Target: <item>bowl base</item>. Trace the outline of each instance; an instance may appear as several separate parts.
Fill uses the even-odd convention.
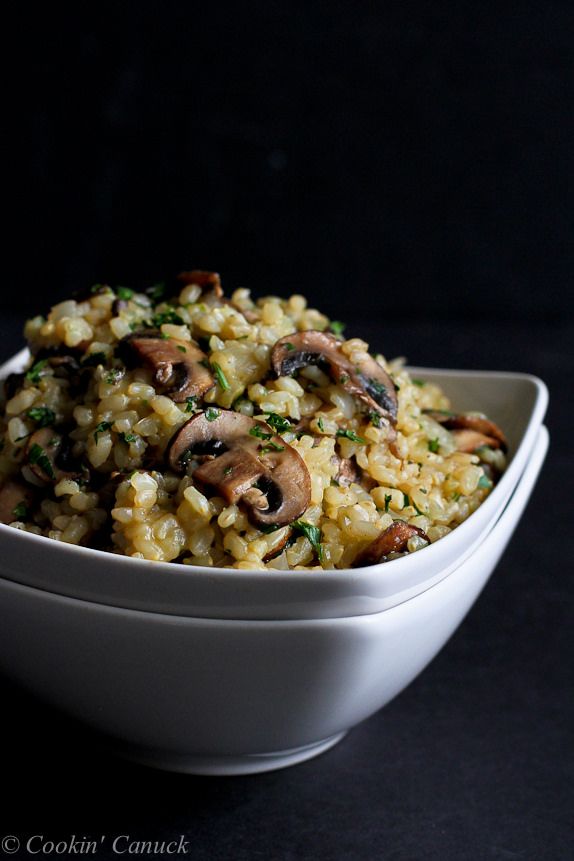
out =
[[[336,745],[347,733],[343,732],[320,741],[300,747],[271,753],[222,756],[204,756],[182,755],[161,751],[154,751],[141,748],[113,748],[117,754],[136,763],[167,771],[210,776],[235,776],[261,773],[284,768],[300,763],[319,755]]]

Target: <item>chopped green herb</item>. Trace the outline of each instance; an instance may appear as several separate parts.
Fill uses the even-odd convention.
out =
[[[185,346],[181,345],[176,345],[178,350],[183,353],[185,353],[187,352],[187,348]]]
[[[87,367],[96,366],[100,364],[105,364],[107,357],[105,353],[100,351],[86,355],[81,361],[81,365]]]
[[[162,332],[160,335],[161,339],[168,340],[172,339],[171,338],[171,336],[167,334]]]
[[[286,342],[285,345],[286,350],[289,351],[293,351],[296,349],[294,345],[290,342]]]
[[[420,488],[420,492],[425,495],[427,495],[428,492],[426,488]]]
[[[299,520],[294,522],[290,525],[297,531],[303,534],[309,541],[316,552],[319,560],[322,564],[323,560],[323,548],[321,544],[322,533],[320,528],[304,521]]]
[[[45,367],[48,362],[48,359],[42,359],[35,363],[27,372],[25,376],[25,379],[31,382],[36,383],[40,381],[41,374],[41,370]]]
[[[411,502],[408,494],[403,492],[403,500],[404,506],[405,508],[410,506]]]
[[[346,325],[340,321],[334,320],[336,321],[331,321],[329,328],[330,328],[331,332],[337,336],[341,336],[345,329]]]
[[[322,416],[318,419],[317,423],[320,430],[323,434],[325,432],[324,421]]]
[[[46,427],[54,424],[56,417],[54,411],[47,407],[36,407],[28,410],[26,415],[40,427]]]
[[[97,444],[99,435],[99,434],[104,432],[108,430],[112,427],[111,423],[107,421],[100,421],[94,430],[94,438]]]
[[[217,419],[220,415],[220,410],[210,407],[205,412],[205,416],[207,421],[211,422]]]
[[[368,378],[369,388],[373,390],[377,395],[381,396],[386,394],[387,390],[385,386],[378,380],[374,378]],[[395,387],[398,391],[398,388],[395,383]]]
[[[273,441],[269,441],[266,445],[261,446],[260,450],[262,454],[271,453],[269,452],[276,451],[280,452],[285,450],[285,446],[278,444]]]
[[[215,375],[218,384],[223,391],[227,391],[230,389],[230,385],[225,375],[218,363],[212,363],[211,367]]]
[[[107,373],[104,378],[105,382],[109,385],[115,385],[120,381],[123,376],[123,370],[119,369],[113,369]]]
[[[249,430],[249,434],[260,439],[265,440],[270,440],[273,434],[265,432],[259,424],[257,424]]]
[[[478,482],[478,488],[485,489],[489,489],[492,487],[492,483],[484,473],[480,478]]]
[[[382,419],[381,415],[377,412],[373,411],[368,414],[368,419],[369,417],[370,422],[374,427],[379,428],[382,426]]]
[[[384,499],[384,510],[387,514],[389,510],[390,501],[391,502],[392,500],[392,495],[390,494],[385,494]]]
[[[185,411],[187,413],[192,412],[196,406],[197,396],[190,396],[186,398],[186,402]]]
[[[266,420],[269,425],[278,433],[283,433],[291,429],[291,424],[288,420],[281,416],[275,413],[270,413]]]
[[[152,324],[155,328],[159,328],[164,324],[183,325],[184,321],[182,317],[171,309],[170,311],[161,312],[156,314],[152,317]]]
[[[38,466],[50,478],[54,480],[55,476],[51,461],[43,448],[37,444],[33,444],[29,453],[29,462]]]
[[[128,300],[132,298],[134,291],[127,287],[120,286],[116,288],[116,292],[119,298],[123,300]]]
[[[412,501],[412,504],[414,508],[418,515],[425,515],[425,512],[421,511],[418,507],[414,501]]]
[[[428,450],[433,453],[438,453],[439,449],[439,442],[438,438],[434,438],[436,439],[429,440],[428,443]]]
[[[120,432],[119,435],[120,440],[128,444],[134,442],[139,438],[135,435],[130,433]]]
[[[366,444],[366,440],[356,434],[353,430],[345,429],[338,429],[336,433],[336,437],[341,437],[348,438],[350,441],[361,444]]]
[[[13,510],[12,513],[14,515],[19,519],[25,519],[28,515],[28,508],[24,502],[19,502]]]
[[[147,288],[146,288],[145,292],[156,305],[164,295],[166,290],[166,286],[165,282],[160,282]]]
[[[343,384],[349,381],[349,375],[345,374],[343,374],[339,377],[339,381],[342,385]]]
[[[462,494],[459,492],[457,492],[452,495],[452,499],[455,501],[458,501]]]
[[[425,381],[424,381],[420,379],[412,378],[412,383],[417,386],[420,387],[422,387],[426,385]]]
[[[228,466],[224,468],[223,473],[226,477],[227,476],[231,474],[233,470],[233,466]]]

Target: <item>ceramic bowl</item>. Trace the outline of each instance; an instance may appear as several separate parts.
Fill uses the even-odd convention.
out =
[[[413,375],[440,384],[459,410],[482,409],[505,430],[509,441],[509,466],[496,487],[478,510],[446,537],[417,553],[384,564],[361,569],[323,573],[299,571],[241,571],[192,567],[171,563],[148,562],[57,542],[0,525],[1,554],[0,577],[58,594],[122,608],[207,618],[275,620],[333,618],[376,613],[401,603],[439,582],[475,552],[491,529],[517,485],[532,452],[549,398],[544,383],[532,376],[508,373],[452,371],[416,368]],[[21,368],[28,355],[24,350],[0,369],[0,377]]]
[[[11,573],[0,578],[0,670],[40,696],[104,734],[124,755],[161,768],[201,774],[241,774],[271,770],[307,759],[335,744],[349,729],[385,705],[421,671],[452,634],[476,598],[504,550],[531,493],[547,449],[548,435],[544,427],[536,429],[517,480],[512,479],[509,498],[476,548],[448,573],[413,596],[381,611],[345,614],[354,590],[365,590],[362,572],[339,572],[340,582],[351,576],[351,584],[340,592],[339,612],[328,618],[242,619],[247,605],[238,603],[238,618],[211,618],[168,612],[155,612],[72,597],[49,590],[50,578],[42,589],[16,581],[13,573],[19,561],[13,556]],[[53,556],[58,543],[24,538],[14,546],[21,550],[20,568],[33,562],[41,567],[67,563],[78,576],[88,562],[105,570],[108,557],[75,550],[65,556]],[[503,406],[506,374],[501,379],[500,413],[489,402],[483,405],[508,431],[515,446],[520,422]],[[402,558],[375,572],[369,586],[401,570]],[[425,568],[423,559],[449,540],[450,536],[413,556],[413,561]],[[162,604],[163,569],[155,568],[157,604]],[[229,599],[214,585],[212,604],[228,606]],[[130,571],[128,559],[116,570],[119,577]],[[283,573],[276,586],[289,583],[292,575]],[[531,383],[525,377],[522,391],[532,394]],[[460,407],[478,403],[469,394]],[[329,589],[331,573],[320,580]],[[512,471],[520,450],[520,443],[510,467]],[[337,606],[334,589],[329,607]],[[270,607],[276,601],[269,592]]]

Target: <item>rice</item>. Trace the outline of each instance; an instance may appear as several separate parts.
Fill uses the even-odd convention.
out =
[[[358,338],[343,340],[339,327],[297,295],[286,299],[270,296],[253,301],[248,290],[239,288],[226,300],[214,273],[183,273],[174,296],[155,287],[143,292],[97,285],[84,297],[60,302],[46,317],[38,316],[26,322],[25,334],[33,357],[26,373],[6,380],[0,420],[0,513],[3,523],[47,537],[143,559],[239,569],[342,569],[415,552],[447,535],[485,500],[505,466],[504,437],[494,424],[478,414],[452,414],[449,400],[436,384],[412,379],[402,361],[374,357],[382,378],[390,381],[387,391],[359,370],[373,362],[368,344]],[[206,455],[192,455],[176,470],[168,454],[193,419],[226,416],[228,411],[237,415],[261,437],[260,458],[270,469],[289,455],[295,465],[294,494],[303,494],[305,507],[293,521],[273,523],[270,487],[254,481],[244,494],[228,499],[223,487],[193,477]],[[200,396],[176,397],[172,385],[179,366],[156,367],[132,349],[146,347],[204,356],[196,365],[207,381]],[[292,372],[275,373],[278,342],[288,345],[284,367],[289,369],[289,339],[308,344],[321,337],[357,375],[335,374],[324,354]],[[401,543],[391,546],[379,538],[401,528]],[[268,513],[272,526],[263,528],[257,516]],[[389,389],[396,402],[389,406]]]

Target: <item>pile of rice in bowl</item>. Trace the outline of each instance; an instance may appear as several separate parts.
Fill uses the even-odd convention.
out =
[[[303,296],[252,298],[245,288],[226,298],[217,273],[193,271],[181,273],[173,291],[159,284],[143,292],[100,285],[28,321],[24,330],[32,356],[28,369],[5,379],[0,425],[0,522],[35,534],[139,558],[238,569],[337,569],[370,565],[416,551],[445,536],[481,504],[504,469],[506,444],[502,430],[480,413],[456,414],[438,386],[411,378],[402,364],[371,356],[364,340],[342,338],[343,326],[310,307]]]

